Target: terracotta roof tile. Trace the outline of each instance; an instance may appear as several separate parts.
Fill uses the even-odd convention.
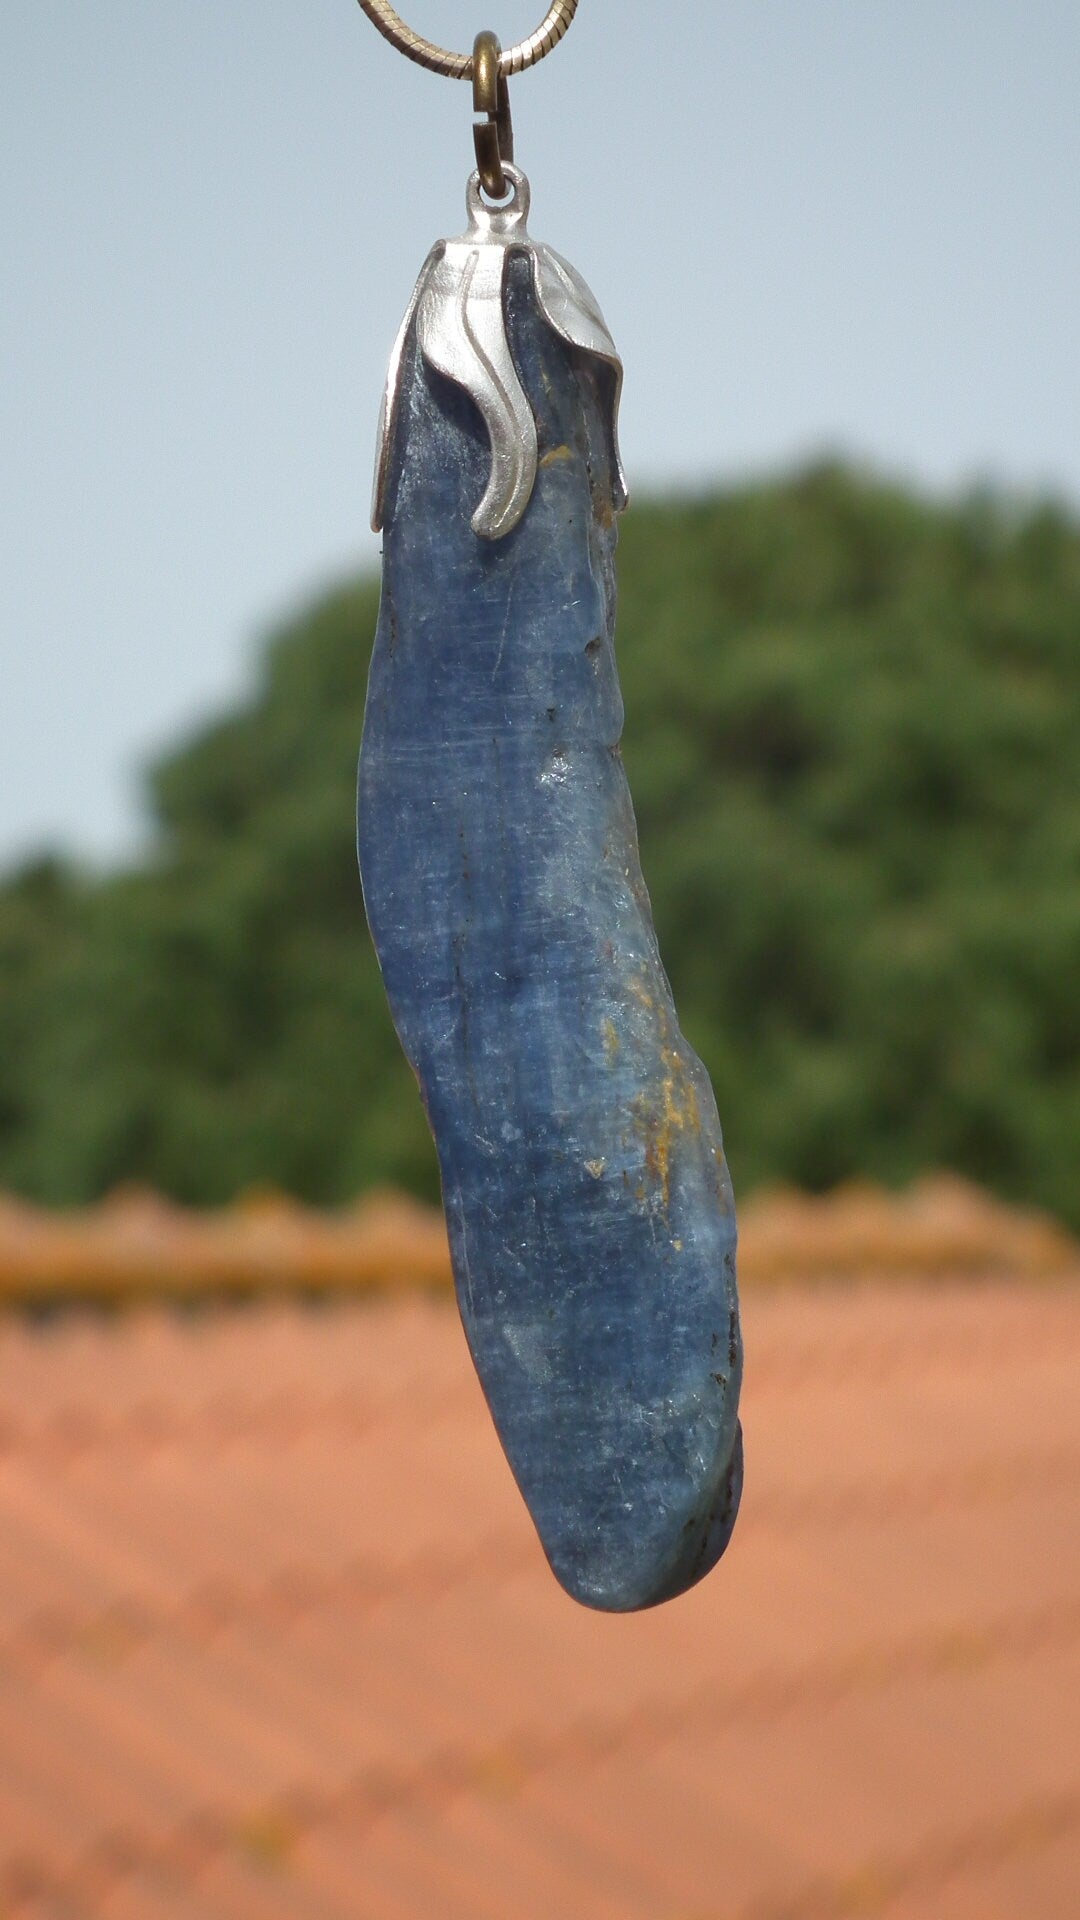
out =
[[[1080,1877],[1080,1803],[1075,1704],[1080,1688],[1080,1401],[1080,1292],[1072,1285],[988,1283],[751,1290],[746,1303],[748,1485],[734,1546],[713,1577],[678,1602],[639,1617],[609,1618],[577,1610],[553,1583],[492,1433],[452,1309],[429,1298],[209,1310],[0,1322],[0,1915],[16,1920],[565,1920],[932,1920],[1073,1920]]]

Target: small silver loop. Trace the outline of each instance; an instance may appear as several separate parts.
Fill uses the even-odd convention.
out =
[[[531,198],[529,182],[523,172],[511,163],[504,163],[503,172],[511,187],[511,196],[501,204],[493,204],[483,198],[479,171],[474,171],[467,182],[466,203],[470,225],[483,228],[499,236],[507,236],[520,227],[524,228],[527,222]]]

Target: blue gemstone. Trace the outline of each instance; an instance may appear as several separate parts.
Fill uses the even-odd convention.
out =
[[[533,498],[515,531],[492,543],[473,535],[469,518],[487,483],[490,443],[471,399],[425,364],[412,338],[405,350],[386,501],[382,603],[371,671],[360,768],[359,848],[367,912],[399,1036],[417,1075],[436,1141],[461,1317],[500,1438],[558,1580],[583,1604],[616,1611],[645,1607],[686,1589],[715,1563],[730,1538],[742,1481],[737,1407],[741,1371],[733,1202],[713,1093],[703,1067],[681,1035],[654,934],[619,744],[623,713],[614,655],[614,465],[611,371],[559,338],[537,309],[526,259],[508,263],[505,314],[514,361],[537,418],[541,461]]]

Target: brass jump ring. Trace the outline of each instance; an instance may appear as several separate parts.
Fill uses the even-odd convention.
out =
[[[474,141],[477,169],[483,189],[490,199],[501,200],[509,189],[503,166],[513,161],[513,136],[508,83],[500,68],[501,46],[494,32],[484,31],[476,36],[473,54],[473,105],[475,114],[486,116],[474,123]]]
[[[388,0],[358,0],[367,16],[389,42],[405,56],[434,72],[449,78],[471,80],[474,74],[474,54],[455,54],[416,34],[403,20]],[[545,57],[567,32],[576,14],[579,0],[554,0],[541,24],[532,34],[499,54],[499,70],[504,80],[529,68]]]

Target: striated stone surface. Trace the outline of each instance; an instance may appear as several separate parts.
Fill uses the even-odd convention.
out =
[[[741,1356],[735,1281],[735,1220],[715,1104],[705,1070],[682,1038],[655,941],[619,744],[623,716],[613,648],[616,478],[610,370],[562,341],[537,311],[527,261],[510,260],[505,303],[513,358],[537,418],[540,461],[534,492],[520,525],[502,540],[480,541],[469,526],[491,462],[486,434],[470,398],[426,365],[408,338],[387,481],[382,605],[371,673],[360,770],[359,847],[367,911],[398,1031],[417,1074],[437,1145],[461,1318],[500,1436],[557,1578],[583,1604],[620,1611],[647,1606],[685,1589],[713,1565],[730,1537],[742,1479],[737,1411]]]

